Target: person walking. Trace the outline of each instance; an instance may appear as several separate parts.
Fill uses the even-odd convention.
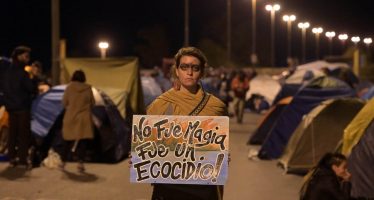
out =
[[[4,100],[5,107],[9,114],[9,133],[7,149],[8,147],[9,167],[13,167],[20,165],[30,169],[31,167],[31,161],[29,157],[29,149],[32,141],[31,128],[31,107],[32,99],[37,93],[36,85],[24,69],[30,60],[30,56],[31,48],[24,46],[18,46],[13,51],[11,57],[11,65],[6,71],[6,75],[3,80]]]
[[[64,93],[63,100],[63,105],[65,109],[65,113],[63,119],[63,125],[62,134],[64,141],[64,145],[63,152],[60,152],[61,158],[63,163],[59,168],[64,169],[66,160],[71,150],[78,158],[78,164],[77,168],[79,172],[85,172],[84,161],[86,150],[87,144],[94,136],[92,116],[92,108],[95,103],[92,91],[91,86],[85,83],[86,79],[85,73],[81,70],[78,70],[73,73],[71,80]]]
[[[199,83],[204,74],[207,64],[207,60],[204,54],[198,49],[194,47],[184,47],[179,50],[175,56],[175,64],[172,68],[172,74],[174,77],[175,82],[174,87],[155,99],[153,103],[151,103],[147,109],[147,115],[175,115],[208,116],[227,116],[227,112],[226,105],[220,100],[214,96],[204,91]],[[171,200],[175,199],[182,200],[192,199],[197,200],[217,200],[222,199],[223,191],[223,186],[211,185],[198,185],[176,184],[154,184],[152,198],[152,200]]]
[[[249,87],[249,83],[248,79],[243,71],[239,71],[239,72],[234,78],[231,83],[231,89],[233,90],[234,94],[234,99],[233,101],[234,109],[237,120],[238,123],[242,123],[243,119],[245,104],[245,99],[247,90],[248,92]]]

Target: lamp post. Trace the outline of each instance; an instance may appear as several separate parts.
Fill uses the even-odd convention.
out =
[[[270,4],[266,5],[265,9],[270,12],[271,18],[271,66],[275,66],[275,62],[274,58],[275,58],[274,51],[274,47],[275,41],[274,43],[275,37],[275,22],[274,24],[275,18],[275,12],[280,10],[280,6],[279,4],[275,4],[271,5]]]
[[[305,60],[306,54],[305,56],[306,52],[305,54],[306,46],[306,29],[310,27],[310,24],[307,22],[301,22],[299,23],[298,24],[298,28],[299,28],[303,31],[301,32],[302,34],[302,63],[305,63],[306,58]]]
[[[101,54],[101,59],[105,59],[106,58],[106,54],[107,50],[109,47],[109,43],[107,42],[99,42],[98,46],[100,50]]]
[[[319,59],[319,53],[320,55],[319,50],[319,41],[320,35],[323,31],[323,28],[319,27],[315,28],[313,28],[312,31],[314,33],[316,37],[315,36],[316,44],[316,59]]]
[[[364,38],[364,40],[363,40],[367,47],[369,50],[369,48],[372,43],[372,38]]]
[[[329,31],[331,32],[326,32],[325,35],[327,37],[329,41],[329,55],[332,55],[332,40],[335,36],[336,35],[334,31]]]
[[[184,0],[184,5],[185,3],[184,8],[184,45],[185,47],[189,46],[189,0]]]
[[[357,47],[357,45],[360,41],[361,40],[359,36],[353,36],[351,39],[352,43],[353,42],[355,46],[356,49]]]
[[[338,37],[339,41],[340,40],[342,45],[343,51],[344,53],[346,41],[348,39],[348,35],[344,33],[345,34],[339,34]]]
[[[252,65],[254,65],[258,63],[258,60],[256,52],[256,0],[252,0],[252,46],[251,61]]]
[[[287,22],[287,37],[288,43],[287,52],[288,56],[287,60],[290,60],[292,57],[292,52],[291,47],[292,49],[291,45],[292,41],[291,37],[292,39],[292,22],[296,20],[296,16],[294,15],[284,15],[283,17],[283,21]]]
[[[227,0],[227,24],[226,22],[227,28],[227,58],[229,62],[231,59],[231,0]]]

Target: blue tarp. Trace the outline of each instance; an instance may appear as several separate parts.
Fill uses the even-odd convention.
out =
[[[272,129],[269,133],[261,148],[259,153],[259,157],[264,159],[273,158],[278,158],[282,155],[283,151],[287,144],[289,139],[296,128],[301,121],[303,116],[308,113],[321,102],[330,99],[344,97],[351,97],[355,95],[354,90],[349,87],[348,85],[337,79],[326,77],[321,77],[316,81],[312,81],[312,83],[303,87],[299,91],[294,97],[290,104],[285,108],[279,117]],[[331,87],[323,88],[317,87],[316,83],[321,83],[326,81],[330,83],[336,83],[336,87]]]

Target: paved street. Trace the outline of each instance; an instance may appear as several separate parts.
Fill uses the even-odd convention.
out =
[[[12,200],[29,199],[48,200],[93,199],[144,200],[150,199],[152,189],[149,184],[129,184],[129,174],[128,161],[126,160],[117,164],[87,164],[87,174],[78,174],[76,168],[76,163],[68,163],[66,167],[68,172],[63,172],[56,170],[51,170],[43,167],[35,168],[31,171],[17,168],[11,169],[7,168],[7,163],[0,163],[0,200]],[[244,199],[263,200],[289,200],[298,199],[298,192],[303,177],[291,175],[285,175],[282,169],[276,166],[276,161],[249,160],[247,156],[249,148],[257,148],[247,146],[246,141],[258,122],[260,116],[256,114],[246,113],[243,125],[235,124],[235,120],[231,120],[230,127],[230,148],[231,160],[229,172],[229,179],[225,187],[224,200],[240,200]]]

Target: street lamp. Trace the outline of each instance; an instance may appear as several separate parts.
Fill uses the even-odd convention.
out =
[[[323,28],[319,27],[315,28],[313,28],[312,31],[315,35],[316,37],[315,36],[316,42],[316,58],[319,59],[319,41],[320,35],[323,31]]]
[[[359,36],[353,36],[351,39],[352,43],[353,42],[355,46],[356,49],[357,47],[357,45],[360,41],[361,40]]]
[[[298,28],[299,28],[302,30],[301,34],[302,32],[302,62],[305,63],[305,58],[306,56],[305,57],[306,52],[305,54],[306,46],[306,29],[310,27],[310,24],[307,22],[301,22],[299,23],[298,24]]]
[[[184,0],[184,45],[185,47],[189,46],[189,0]]]
[[[369,38],[364,38],[364,40],[363,40],[366,45],[367,49],[367,53],[370,57],[371,53],[370,50],[370,46],[372,43],[372,38],[371,38],[367,37]]]
[[[105,59],[106,58],[106,54],[107,50],[109,47],[109,43],[107,42],[99,42],[98,46],[100,49],[101,55],[101,59]]]
[[[339,33],[338,38],[341,42],[343,49],[344,52],[346,41],[348,39],[348,35],[344,33],[345,34],[340,34]]]
[[[292,35],[292,22],[296,20],[296,16],[294,15],[284,15],[283,17],[283,21],[287,22],[287,32],[288,44],[287,53],[288,51],[288,56],[287,60],[290,60],[292,57],[291,48],[292,44],[291,46],[292,39],[291,41]]]
[[[364,40],[363,40],[367,47],[369,47],[370,46],[372,42],[372,38],[364,38]]]
[[[327,37],[329,41],[329,55],[332,55],[332,40],[335,36],[337,34],[333,31],[329,32],[326,32],[325,35]]]
[[[254,65],[258,63],[258,60],[256,52],[256,0],[252,0],[252,46],[251,61],[252,65]]]
[[[275,4],[271,5],[269,4],[265,6],[265,9],[270,12],[271,16],[271,66],[275,66],[274,56],[274,46],[275,28],[275,23],[274,25],[275,17],[275,12],[280,10],[280,6],[279,4]]]

